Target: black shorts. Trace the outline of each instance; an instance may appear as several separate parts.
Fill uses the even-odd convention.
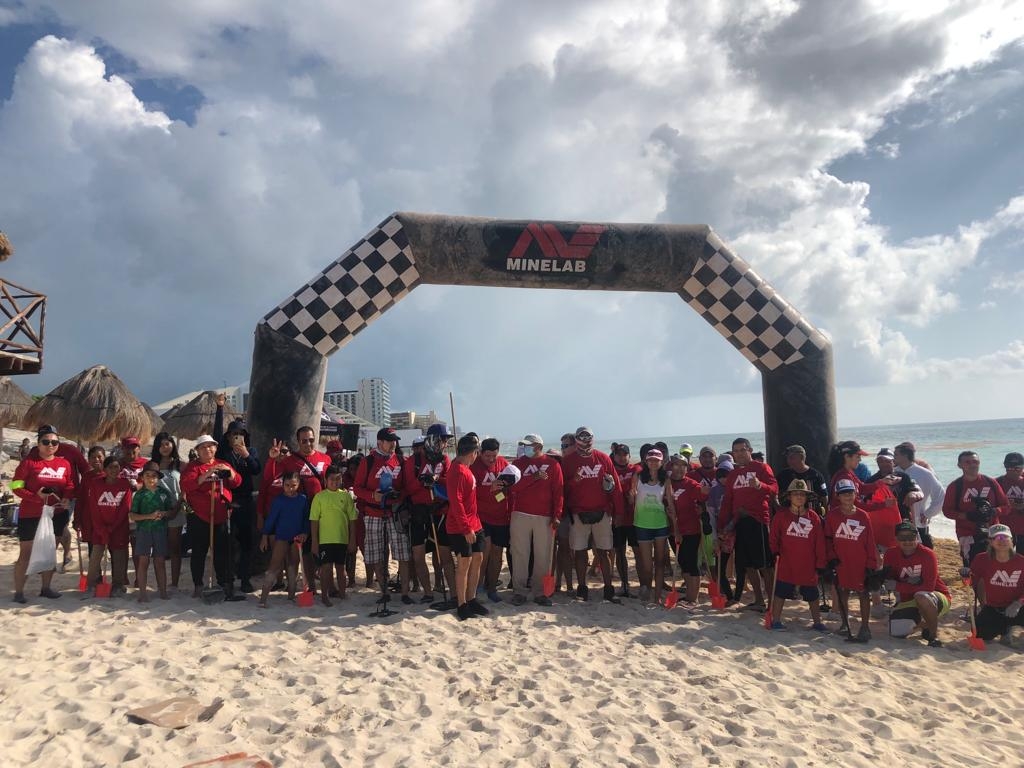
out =
[[[734,550],[736,567],[741,568],[753,568],[757,569],[770,567],[774,559],[771,554],[768,544],[768,528],[757,519],[745,516],[739,519],[735,527],[736,535]]]
[[[70,520],[70,513],[67,509],[59,512],[55,512],[53,516],[53,526],[56,539],[60,539],[68,525]]]
[[[631,547],[636,548],[638,544],[635,527],[632,524],[628,526],[621,526],[613,527],[613,547],[616,549],[623,549],[627,544]]]
[[[348,548],[346,544],[334,543],[330,544],[319,544],[319,565],[336,564],[344,565],[347,560]]]
[[[685,574],[691,576],[701,576],[698,561],[698,555],[702,537],[699,533],[693,535],[683,535],[680,539],[678,558],[679,565]]]
[[[796,599],[798,594],[805,601],[811,603],[816,602],[819,598],[820,594],[817,586],[799,586],[786,582],[776,580],[774,593],[776,597],[784,599]]]
[[[475,533],[475,541],[471,544],[467,541],[464,535],[448,533],[450,543],[448,545],[454,553],[461,557],[470,557],[475,553],[482,553],[484,546],[484,534],[482,530]]]
[[[450,547],[450,535],[447,531],[446,526],[446,515],[433,516],[433,525],[436,532],[436,542],[439,547]]]
[[[484,536],[491,541],[491,545],[496,547],[507,548],[510,546],[510,525],[494,525],[484,522],[483,525]]]
[[[420,504],[413,504],[410,509],[409,524],[410,545],[413,547],[426,546],[428,551],[433,551],[430,505]]]
[[[33,541],[41,518],[37,517],[31,518],[19,517],[17,527],[18,538],[20,542]]]

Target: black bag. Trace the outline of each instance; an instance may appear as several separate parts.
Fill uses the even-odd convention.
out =
[[[605,510],[598,510],[596,511],[588,511],[575,513],[576,518],[583,524],[595,524],[601,521],[605,514]]]

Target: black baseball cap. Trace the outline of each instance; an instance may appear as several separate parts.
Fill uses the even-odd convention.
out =
[[[1020,467],[1024,466],[1024,456],[1019,452],[1010,452],[1004,457],[1003,466],[1007,468],[1012,467]]]
[[[399,437],[393,428],[389,427],[384,427],[379,430],[377,434],[377,440],[383,440],[397,443],[400,442]]]

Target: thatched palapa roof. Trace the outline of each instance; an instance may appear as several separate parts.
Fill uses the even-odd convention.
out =
[[[13,424],[20,424],[27,411],[33,404],[33,398],[25,392],[9,377],[0,377],[0,426],[5,426]]]
[[[164,421],[158,413],[150,406],[146,402],[141,402],[141,404],[149,416],[152,428],[153,434],[157,434],[163,430],[164,425]]]
[[[13,255],[14,251],[13,245],[10,242],[6,235],[0,230],[0,261],[5,261],[9,256]]]
[[[214,421],[216,416],[216,391],[205,391],[183,405],[173,408],[164,415],[164,429],[177,437],[187,439],[195,439],[204,434],[212,434]],[[225,404],[223,426],[225,430],[232,419],[240,418],[238,414]]]
[[[34,429],[43,424],[53,424],[62,435],[88,442],[115,440],[127,435],[135,436],[145,443],[153,437],[153,426],[147,411],[116,374],[105,366],[97,365],[82,372],[58,386],[30,408],[21,421],[25,429]]]

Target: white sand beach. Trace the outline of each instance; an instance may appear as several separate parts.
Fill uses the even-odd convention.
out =
[[[647,609],[630,599],[621,606],[556,598],[553,608],[497,606],[490,617],[459,623],[453,615],[414,605],[385,620],[370,619],[375,594],[360,588],[332,607],[300,608],[275,592],[266,611],[254,601],[207,606],[184,591],[143,606],[130,599],[79,600],[77,564],[53,583],[65,594],[57,601],[36,597],[38,577],[30,577],[27,607],[9,602],[16,543],[7,535],[0,542],[0,624],[3,628],[5,673],[0,678],[0,702],[7,717],[0,740],[5,765],[179,765],[237,752],[257,753],[275,765],[596,765],[894,766],[1021,765],[1020,713],[1024,711],[1024,654],[992,642],[983,654],[967,649],[961,599],[940,627],[947,647],[931,650],[915,639],[896,641],[885,637],[884,620],[874,621],[875,642],[860,647],[798,627],[807,625],[805,608],[787,607],[790,632],[768,632],[754,613]],[[221,697],[225,703],[212,719],[176,731],[128,722],[127,710],[175,696],[194,696],[206,705]]]

